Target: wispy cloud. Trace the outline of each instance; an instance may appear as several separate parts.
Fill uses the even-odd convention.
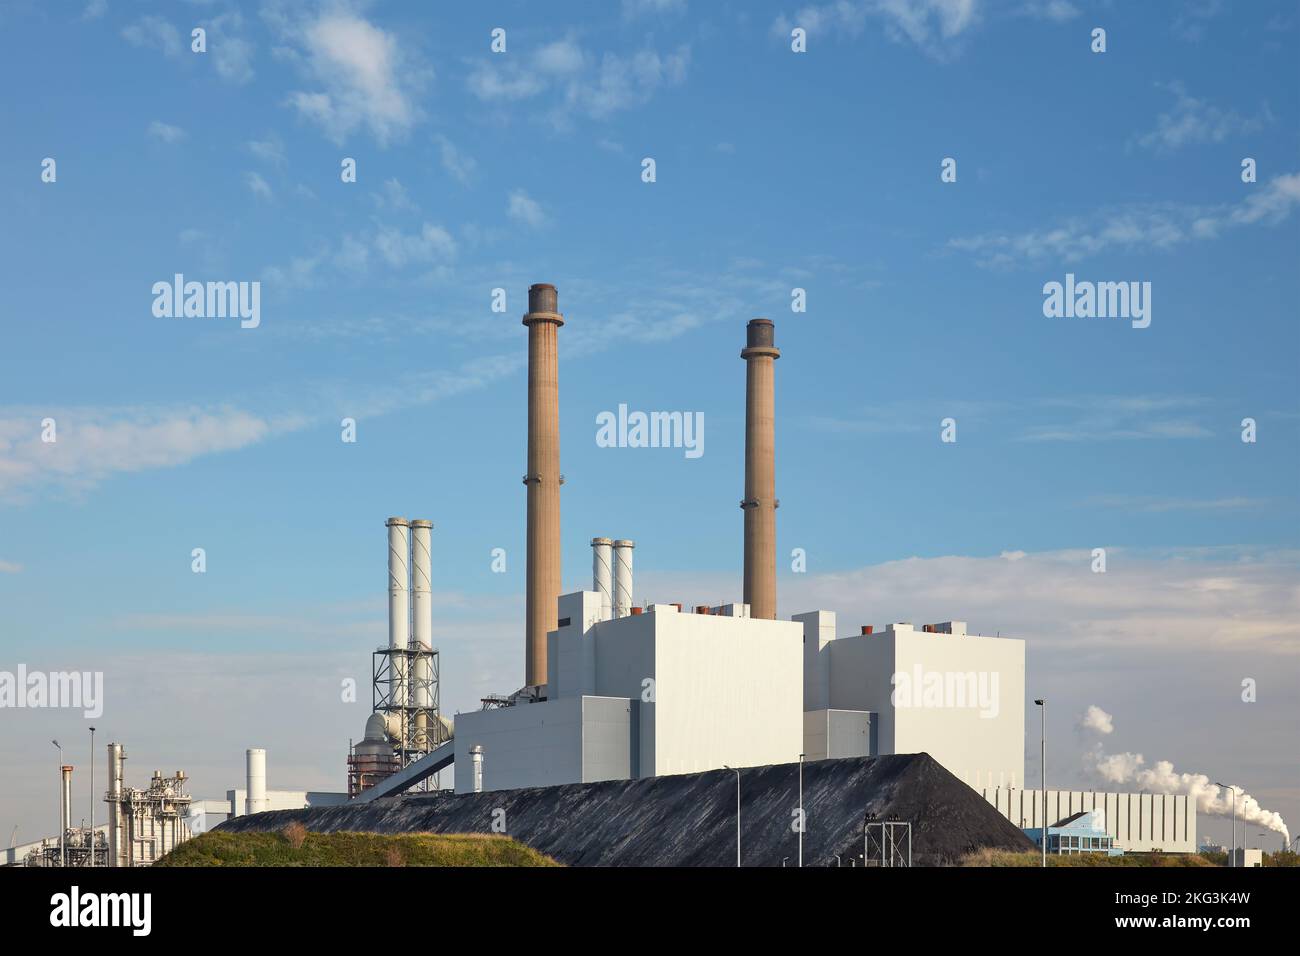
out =
[[[156,120],[151,122],[147,130],[149,136],[161,142],[168,144],[175,144],[181,142],[186,136],[185,129],[160,121]]]
[[[1196,512],[1236,511],[1257,508],[1267,505],[1267,500],[1240,496],[1200,499],[1153,496],[1113,495],[1093,497],[1085,503],[1103,507],[1135,512],[1161,513],[1185,511]]]
[[[537,230],[546,224],[547,218],[540,204],[521,189],[516,189],[509,194],[507,209],[509,219]]]
[[[0,409],[0,496],[12,498],[47,485],[74,492],[83,491],[116,474],[183,465],[205,455],[236,450],[264,441],[270,436],[300,427],[305,419],[297,416],[264,417],[234,408],[133,408]],[[56,441],[48,443],[41,441],[41,421],[48,416],[57,423]]]
[[[1163,86],[1175,96],[1175,105],[1170,111],[1159,115],[1153,129],[1137,138],[1137,144],[1144,148],[1169,151],[1191,144],[1220,143],[1231,137],[1239,137],[1259,131],[1274,120],[1266,106],[1258,116],[1245,117],[1232,110],[1221,108],[1207,101],[1190,96],[1181,82],[1174,82]]]
[[[168,57],[180,57],[185,47],[179,30],[169,22],[157,16],[145,15],[121,30],[122,37],[133,45],[138,47],[158,50]]]
[[[1044,261],[1071,263],[1115,249],[1124,251],[1145,250],[1166,251],[1183,244],[1217,238],[1221,233],[1238,227],[1255,224],[1277,224],[1287,219],[1300,202],[1300,172],[1281,175],[1252,188],[1247,198],[1235,204],[1201,207],[1178,204],[1130,204],[1071,219],[1051,228],[1018,233],[990,233],[948,240],[948,249],[972,254],[977,264],[990,269],[1036,264]]]
[[[252,171],[245,172],[245,182],[251,192],[258,198],[269,201],[273,198],[273,192],[271,186],[259,173]]]
[[[543,46],[530,56],[509,59],[493,56],[473,62],[467,78],[467,88],[477,99],[503,105],[549,93],[552,97],[551,109],[547,115],[553,124],[564,125],[574,113],[600,119],[645,104],[662,88],[680,85],[685,79],[690,59],[690,47],[684,44],[671,52],[664,53],[648,48],[626,55],[608,52],[598,56],[582,49],[574,38],[565,38]]]
[[[474,159],[459,149],[445,136],[440,135],[436,138],[440,148],[440,156],[443,169],[459,182],[466,185],[473,177],[476,167],[476,163]]]
[[[23,570],[23,566],[18,563],[8,561],[0,560],[0,573],[15,574],[19,573]]]
[[[894,41],[912,44],[936,59],[945,59],[955,51],[958,39],[979,21],[982,9],[978,0],[835,0],[829,3],[806,5],[791,15],[779,15],[771,27],[774,35],[788,41],[794,27],[803,28],[809,36],[840,36],[855,37],[861,34],[869,22],[878,22],[888,37]]]
[[[246,147],[251,154],[260,160],[277,166],[285,164],[286,158],[283,144],[278,136],[272,135],[263,140],[251,140],[246,143]]]

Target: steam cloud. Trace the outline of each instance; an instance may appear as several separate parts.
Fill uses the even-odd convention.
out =
[[[1090,768],[1108,782],[1115,784],[1135,784],[1140,790],[1176,794],[1186,794],[1194,798],[1199,811],[1213,815],[1230,816],[1233,811],[1232,790],[1218,786],[1205,774],[1177,772],[1170,761],[1158,759],[1149,765],[1142,754],[1130,752],[1105,754],[1098,743],[1086,757]],[[1280,814],[1264,809],[1253,796],[1237,786],[1236,817],[1246,823],[1254,823],[1282,834],[1289,841],[1289,830]],[[1081,726],[1105,734],[1113,731],[1112,715],[1092,704],[1081,719]]]

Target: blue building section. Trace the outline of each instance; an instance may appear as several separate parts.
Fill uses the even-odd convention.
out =
[[[1047,827],[1048,842],[1047,847],[1049,853],[1063,854],[1102,853],[1111,856],[1123,855],[1124,850],[1113,845],[1113,839],[1106,829],[1104,811],[1100,809],[1079,812]],[[1042,832],[1041,828],[1028,828],[1023,831],[1041,849]]]

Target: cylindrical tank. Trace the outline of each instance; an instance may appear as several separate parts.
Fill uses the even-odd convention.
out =
[[[612,617],[613,597],[613,559],[612,552],[613,542],[607,537],[597,537],[592,539],[591,545],[593,549],[593,588],[600,597],[600,621],[608,620]]]
[[[410,528],[408,520],[399,516],[387,519],[388,539],[390,690],[393,705],[406,705],[408,695],[405,654],[409,646],[410,628],[409,574]]]
[[[614,561],[614,617],[625,617],[630,614],[633,601],[633,559],[632,552],[635,546],[632,540],[621,539],[613,541]]]
[[[262,749],[247,749],[246,754],[246,791],[245,814],[261,813],[267,809],[266,783],[266,751]]]

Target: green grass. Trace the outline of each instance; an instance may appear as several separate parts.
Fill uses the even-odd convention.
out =
[[[1091,854],[1047,855],[1048,866],[1077,867],[1209,867],[1215,864],[1197,854],[1131,853],[1113,857],[1092,853]],[[972,854],[963,859],[961,866],[988,867],[1040,867],[1042,861],[1040,852],[1029,852],[1017,853],[1005,851],[983,850]]]
[[[379,834],[354,832],[316,833],[253,832],[243,833],[207,832],[180,845],[154,865],[161,866],[313,867],[420,866],[445,867],[516,866],[559,866],[554,860],[508,837],[482,834]]]

